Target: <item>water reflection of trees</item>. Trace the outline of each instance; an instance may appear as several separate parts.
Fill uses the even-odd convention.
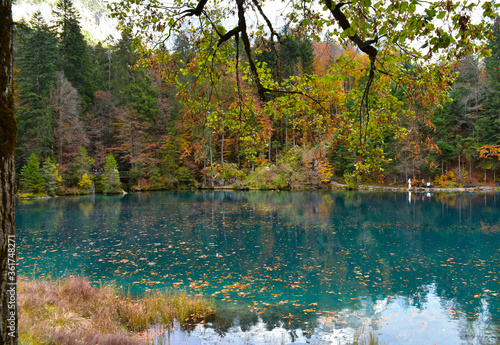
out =
[[[454,301],[452,308],[460,318],[461,337],[465,340],[482,332],[478,324],[497,322],[499,317],[499,294],[498,271],[499,263],[498,238],[500,223],[497,195],[484,194],[466,195],[439,194],[429,197],[425,194],[379,193],[265,192],[208,192],[142,193],[123,197],[65,198],[19,206],[22,210],[21,227],[26,234],[25,245],[32,246],[44,235],[42,245],[58,242],[57,247],[70,251],[79,246],[79,254],[84,256],[83,265],[109,279],[120,279],[125,271],[130,282],[139,279],[139,275],[159,277],[167,286],[169,281],[208,280],[216,282],[204,291],[213,293],[241,281],[247,285],[248,296],[240,297],[237,290],[224,293],[237,304],[238,310],[223,309],[211,320],[223,335],[237,318],[242,329],[248,328],[260,319],[270,328],[281,326],[292,331],[298,328],[312,330],[319,322],[317,313],[346,309],[356,310],[369,299],[373,304],[390,296],[402,296],[418,307],[426,285],[435,284],[442,301]],[[270,306],[260,305],[254,311],[240,306],[264,299]],[[70,263],[62,250],[59,258]]]
[[[251,248],[256,242],[267,249],[260,251],[260,263],[269,265],[272,257],[274,265],[280,262],[281,276],[289,274],[287,268],[303,273],[312,289],[321,288],[322,282],[328,281],[327,286],[346,286],[347,299],[361,295],[384,296],[396,294],[413,298],[425,283],[436,282],[443,298],[457,300],[455,307],[468,315],[463,324],[464,339],[471,336],[471,322],[476,323],[479,305],[477,296],[488,296],[496,301],[492,309],[498,318],[498,300],[487,292],[498,291],[498,282],[493,282],[479,272],[487,270],[496,272],[498,256],[491,246],[483,243],[482,234],[490,234],[495,231],[485,231],[485,227],[494,228],[498,221],[495,196],[482,195],[429,198],[416,198],[410,203],[399,194],[391,195],[377,194],[361,195],[357,193],[338,195],[315,193],[291,193],[266,196],[265,201],[259,200],[259,195],[246,195],[237,202],[255,205],[255,216],[264,224],[259,227],[256,219],[251,222],[258,235],[255,243],[243,233],[236,237]],[[289,307],[280,312],[268,313],[271,317],[262,319],[271,326],[291,324],[285,316],[291,314]],[[216,208],[226,207],[223,213],[228,217],[241,213],[239,209],[231,209],[221,203]],[[299,318],[313,325],[314,314],[306,314]],[[360,279],[377,273],[380,279]],[[253,276],[262,274],[262,270],[254,269]],[[256,262],[251,258],[243,258],[244,262]],[[299,322],[298,326],[292,323],[291,329],[305,325]],[[277,220],[277,230],[273,226],[273,219]],[[324,289],[315,295],[320,296],[325,293]],[[283,258],[295,258],[293,263]],[[394,229],[393,224],[397,224],[399,229]],[[494,223],[490,225],[484,225],[489,221]],[[230,230],[228,236],[235,236]],[[490,264],[484,264],[487,257]]]

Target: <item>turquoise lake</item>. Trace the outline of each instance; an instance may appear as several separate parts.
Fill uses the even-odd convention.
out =
[[[352,342],[354,335],[371,332],[377,336],[380,344],[499,344],[500,338],[500,194],[425,194],[358,192],[321,192],[197,191],[193,192],[153,192],[111,196],[102,195],[19,201],[16,211],[19,274],[28,277],[55,279],[73,274],[84,275],[96,285],[112,282],[126,291],[137,293],[160,288],[178,288],[214,297],[218,312],[203,324],[176,331],[158,343],[189,344],[341,344]]]

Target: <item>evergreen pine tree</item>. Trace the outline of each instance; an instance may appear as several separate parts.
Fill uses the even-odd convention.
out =
[[[89,156],[87,151],[84,147],[80,147],[77,153],[73,164],[71,164],[67,173],[67,181],[70,186],[74,186],[80,183],[81,179],[82,179],[84,174],[88,174],[95,162],[95,159]]]
[[[153,124],[160,113],[157,106],[157,91],[151,87],[151,80],[144,70],[138,70],[134,76],[134,80],[131,81],[128,86],[121,90],[121,98],[127,100],[127,105],[131,107],[139,116],[139,120],[145,121]]]
[[[95,67],[93,75],[94,82],[96,90],[110,91],[111,71],[111,48],[106,45],[108,44],[100,42],[89,50],[92,65]]]
[[[111,71],[111,79],[110,88],[113,95],[117,101],[119,106],[123,105],[127,100],[122,96],[121,91],[134,79],[133,75],[136,71],[131,68],[137,61],[137,56],[131,48],[132,40],[129,34],[122,32],[121,38],[114,47],[114,51],[111,57],[112,62]]]
[[[289,35],[288,34],[280,47],[279,55],[281,60],[282,76],[285,79],[291,76],[299,76],[311,73],[313,71],[314,49],[311,40],[307,38],[297,38]]]
[[[26,162],[28,150],[43,158],[53,156],[55,116],[49,104],[50,90],[56,84],[56,72],[58,61],[57,39],[42,18],[40,12],[35,12],[29,24],[29,30],[25,38],[21,40],[19,48],[20,52],[18,65],[19,69],[19,76],[18,80],[20,105],[17,109],[16,113],[19,129],[17,160],[18,164]]]
[[[491,50],[491,56],[484,59],[486,72],[488,76],[489,92],[488,99],[485,103],[486,112],[486,116],[478,122],[478,129],[481,136],[481,142],[484,144],[500,144],[500,24],[497,20],[492,28],[492,38],[487,47]]]
[[[299,38],[295,37],[289,32],[288,28],[284,28],[281,34],[282,38],[279,43],[275,42],[270,42],[263,38],[259,38],[259,44],[263,47],[262,51],[258,54],[259,60],[267,63],[275,80],[282,81],[293,76],[301,76],[313,72],[314,52],[314,48],[310,39],[306,38]]]
[[[48,97],[50,92],[50,88],[55,85],[56,78],[55,74],[57,69],[58,59],[57,40],[54,34],[45,22],[40,11],[36,11],[29,22],[30,32],[25,40],[21,41],[21,60],[19,66],[21,70],[19,88],[22,94],[29,95],[35,95],[41,97]]]
[[[151,80],[143,68],[134,69],[130,68],[137,62],[137,55],[131,48],[133,42],[130,36],[126,33],[122,33],[122,37],[118,43],[113,59],[111,90],[115,99],[116,106],[121,107],[129,106],[140,116],[140,120],[144,120],[153,123],[158,115],[159,111],[157,105],[157,94],[155,89],[151,87]]]
[[[52,12],[56,18],[55,27],[58,33],[61,61],[60,67],[65,76],[78,91],[82,98],[84,107],[89,104],[93,97],[94,89],[91,72],[93,69],[87,46],[82,33],[79,21],[80,17],[71,0],[59,0],[56,4],[56,9]]]
[[[101,178],[102,190],[104,194],[111,194],[118,193],[122,192],[121,183],[120,184],[119,173],[117,167],[117,163],[112,153],[108,154],[104,168],[104,173]]]
[[[22,167],[20,182],[21,186],[21,190],[24,192],[38,193],[43,191],[45,187],[45,182],[43,177],[40,171],[39,165],[40,165],[38,158],[33,152],[29,157],[26,165]]]
[[[45,189],[49,195],[56,195],[57,190],[61,187],[62,179],[57,165],[49,156],[45,161],[42,166],[42,175],[45,181]]]

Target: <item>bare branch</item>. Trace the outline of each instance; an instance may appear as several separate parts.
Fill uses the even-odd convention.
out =
[[[258,0],[252,0],[254,5],[258,10],[260,14],[264,19],[267,25],[271,32],[271,41],[273,37],[276,37],[279,43],[281,41],[281,37],[280,36],[274,29],[270,21],[263,11],[263,10],[260,5],[259,6]]]
[[[372,44],[377,42],[377,38],[365,41],[362,40],[360,36],[356,32],[348,38],[362,51],[368,55],[371,62],[374,63],[377,55],[378,51]],[[349,21],[341,9],[346,3],[333,4],[332,0],[324,0],[324,2],[327,6],[335,19],[336,19],[340,26],[344,31],[350,29],[351,25],[350,25]]]
[[[199,16],[202,14],[204,7],[206,4],[208,0],[200,0],[198,3],[197,7],[193,9],[188,9],[180,13],[184,16],[191,16],[196,15],[194,16]]]
[[[375,75],[376,68],[375,64],[378,52],[377,48],[371,45],[379,40],[376,36],[374,39],[366,40],[364,41],[356,32],[348,37],[361,51],[368,55],[370,62],[370,70],[366,86],[361,100],[360,107],[359,121],[360,129],[360,133],[359,144],[361,148],[366,140],[366,132],[368,129],[369,117],[369,94]],[[351,27],[350,23],[346,16],[342,11],[342,7],[348,3],[343,3],[333,4],[332,0],[324,0],[325,5],[326,4],[333,16],[344,31],[349,30]],[[366,116],[364,141],[362,136],[363,124],[363,116]]]
[[[248,63],[249,61],[250,68],[256,79],[257,89],[258,89],[258,93],[262,101],[265,101],[265,89],[262,85],[260,79],[256,66],[252,58],[251,50],[251,46],[247,31],[246,21],[245,17],[244,0],[236,0],[237,4],[238,12],[238,27],[240,28],[241,36],[243,43],[245,52],[248,58]]]
[[[241,31],[239,26],[237,26],[223,35],[220,35],[220,38],[217,44],[218,47],[223,43],[228,40],[232,37],[234,36],[236,37],[240,31]]]

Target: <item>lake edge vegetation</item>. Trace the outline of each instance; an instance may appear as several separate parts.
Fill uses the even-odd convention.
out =
[[[53,281],[22,278],[18,282],[19,344],[117,344],[130,345],[151,343],[151,335],[148,331],[150,326],[161,325],[168,329],[176,319],[182,325],[189,322],[198,322],[214,312],[215,308],[212,300],[199,295],[189,295],[184,291],[159,290],[149,291],[137,296],[121,292],[113,285],[104,285],[100,287],[93,287],[87,279],[80,277],[71,277]]]

